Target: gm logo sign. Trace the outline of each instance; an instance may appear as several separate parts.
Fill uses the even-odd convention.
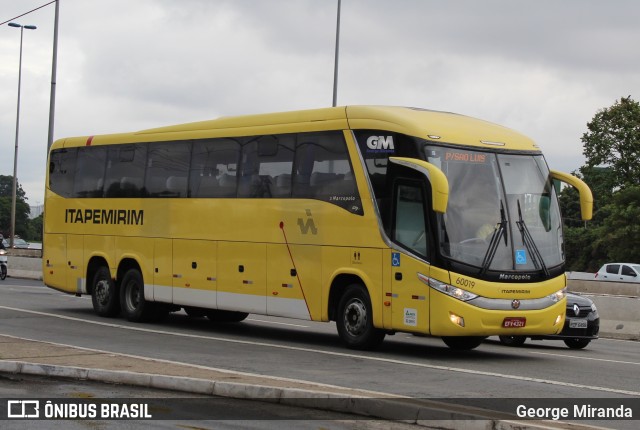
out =
[[[371,136],[367,138],[367,142],[368,152],[384,152],[393,153],[395,149],[394,144],[393,136]]]

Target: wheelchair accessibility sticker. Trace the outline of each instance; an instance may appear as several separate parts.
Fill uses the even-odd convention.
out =
[[[400,253],[397,252],[393,252],[392,255],[392,266],[395,267],[400,267]]]
[[[516,250],[515,252],[515,256],[516,264],[519,265],[526,265],[527,261],[526,250]]]

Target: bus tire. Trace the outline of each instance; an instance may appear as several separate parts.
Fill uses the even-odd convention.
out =
[[[117,288],[112,278],[108,267],[104,266],[100,266],[93,277],[91,293],[93,308],[96,314],[103,317],[116,317],[120,312],[120,299]]]
[[[450,348],[454,350],[471,350],[477,348],[483,341],[486,337],[476,336],[450,336],[442,337],[443,342]]]
[[[154,304],[146,301],[144,297],[144,283],[141,273],[136,269],[129,269],[123,277],[120,287],[120,304],[123,315],[128,321],[135,322],[143,322],[153,318],[155,314]]]
[[[565,339],[564,342],[566,346],[572,349],[582,349],[586,347],[590,342],[590,339],[572,338],[568,339]]]
[[[248,317],[248,313],[234,311],[216,310],[211,310],[206,312],[206,317],[212,322],[235,323],[240,322],[244,320]]]
[[[503,336],[499,336],[499,338],[500,342],[504,345],[516,347],[522,346],[525,342],[526,340],[526,336],[511,336],[501,335]]]
[[[385,336],[385,331],[376,328],[373,324],[373,316],[371,302],[369,295],[365,287],[359,284],[352,284],[346,288],[338,304],[336,323],[339,336],[346,346],[352,349],[364,350],[371,349],[379,345],[383,340]]]

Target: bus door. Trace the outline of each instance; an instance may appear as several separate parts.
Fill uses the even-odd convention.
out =
[[[262,243],[238,242],[218,242],[218,270],[219,274],[217,282],[218,289],[217,298],[217,309],[251,313],[266,314],[267,309],[266,302],[266,244]]]
[[[428,333],[429,329],[429,295],[428,286],[418,279],[418,273],[428,277],[429,266],[425,261],[428,254],[428,244],[430,236],[428,220],[426,214],[426,190],[423,181],[404,179],[394,180],[390,238],[397,245],[397,249],[391,249],[388,261],[392,268],[391,273],[391,290],[392,324],[394,329],[404,331]]]
[[[217,268],[217,242],[201,240],[173,240],[173,303],[183,305],[215,309],[217,305],[216,300]]]

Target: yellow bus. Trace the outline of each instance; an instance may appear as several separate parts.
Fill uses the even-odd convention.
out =
[[[130,321],[153,320],[182,309],[190,316],[237,323],[252,313],[319,321],[335,321],[341,341],[353,349],[376,347],[388,333],[405,332],[441,337],[450,348],[474,349],[489,335],[540,335],[560,332],[564,323],[566,285],[562,227],[554,179],[568,183],[579,189],[583,219],[591,218],[592,195],[587,185],[573,176],[549,170],[538,146],[525,136],[501,126],[457,114],[403,107],[350,106],[291,112],[232,117],[128,133],[68,138],[55,141],[50,150],[46,189],[43,262],[44,284],[66,293],[91,295],[96,314],[109,317],[121,314]]]

